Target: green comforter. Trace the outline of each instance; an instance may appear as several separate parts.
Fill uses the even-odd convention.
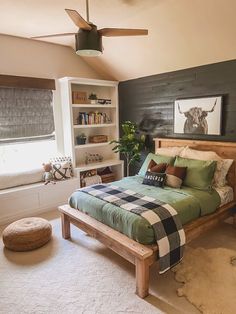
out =
[[[175,189],[167,187],[163,188],[164,189],[141,184],[144,178],[138,175],[133,177],[128,177],[112,183],[114,185],[132,190],[144,195],[153,197],[169,204],[175,208],[183,225],[201,216],[209,214],[215,211],[220,204],[220,198],[217,192],[213,189],[211,192],[198,190],[186,187],[182,187],[181,189]],[[116,206],[84,193],[78,190],[72,194],[69,200],[70,206],[88,214],[90,216],[120,232],[137,241],[144,244],[150,244],[155,243],[155,239],[153,230],[150,224],[142,217]]]

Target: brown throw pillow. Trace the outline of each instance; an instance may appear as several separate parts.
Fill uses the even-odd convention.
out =
[[[153,172],[159,173],[163,173],[165,172],[168,165],[167,163],[160,163],[158,164],[152,159],[149,164],[148,167],[148,171]]]
[[[187,171],[187,167],[180,167],[168,165],[168,166],[165,172],[167,176],[166,179],[166,185],[173,188],[180,188],[186,175]]]

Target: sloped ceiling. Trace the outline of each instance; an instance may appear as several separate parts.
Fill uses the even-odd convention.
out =
[[[199,65],[217,62],[236,58],[236,21],[235,17],[236,7],[236,0],[90,0],[90,20],[100,28],[107,27],[148,28],[149,36],[131,37],[109,38],[103,38],[104,54],[100,57],[83,59],[98,72],[108,79],[124,80],[181,69]],[[77,9],[85,18],[85,0],[26,0],[22,1],[16,0],[0,0],[1,17],[0,22],[0,33],[29,38],[38,35],[78,31],[63,9],[67,8]],[[74,48],[74,36],[50,39],[51,42],[70,46]]]

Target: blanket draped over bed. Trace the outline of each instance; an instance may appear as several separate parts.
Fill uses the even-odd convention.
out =
[[[152,197],[143,195],[132,190],[106,184],[98,184],[92,186],[80,189],[80,191],[91,195],[102,200],[113,204],[123,209],[141,216],[149,222],[153,228],[159,249],[159,255],[160,273],[163,273],[178,263],[182,259],[185,242],[185,234],[180,220],[176,211],[172,206]]]

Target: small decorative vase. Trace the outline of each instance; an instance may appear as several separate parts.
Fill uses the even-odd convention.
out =
[[[78,145],[84,145],[86,142],[86,138],[82,138],[78,136],[79,137],[76,137],[77,146]]]

